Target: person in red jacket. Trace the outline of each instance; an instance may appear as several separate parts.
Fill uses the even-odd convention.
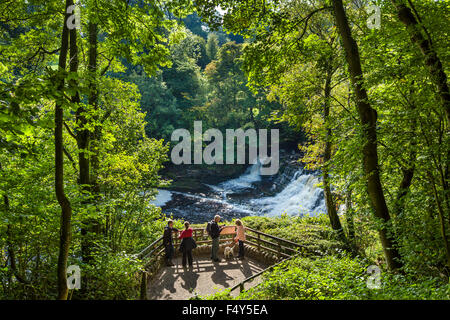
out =
[[[183,253],[182,259],[182,263],[183,267],[186,267],[186,260],[188,260],[189,266],[189,267],[193,267],[193,263],[192,250],[196,247],[196,243],[195,241],[192,237],[193,233],[193,230],[189,227],[190,223],[186,221],[184,224],[185,228],[181,233],[178,239],[182,239],[179,250]]]

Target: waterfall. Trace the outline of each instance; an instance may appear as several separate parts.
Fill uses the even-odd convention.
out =
[[[289,164],[275,176],[269,177],[260,175],[261,162],[257,162],[249,167],[241,176],[213,185],[207,185],[212,192],[200,193],[194,193],[160,190],[155,200],[150,203],[162,207],[166,213],[173,213],[175,217],[188,219],[192,222],[204,222],[215,214],[219,214],[225,219],[229,219],[251,215],[279,216],[285,214],[293,216],[312,215],[319,213],[327,213],[322,189],[318,185],[321,179],[318,175]]]
[[[241,191],[244,189],[254,188],[254,183],[261,181],[261,177],[260,172],[261,164],[258,160],[257,162],[249,167],[242,175],[237,178],[232,179],[218,184],[218,185],[206,185],[213,190],[221,193],[225,195],[231,193]]]
[[[284,189],[274,196],[251,200],[252,204],[259,208],[259,214],[271,216],[278,216],[282,214],[294,215],[306,215],[304,214],[314,215],[318,213],[325,213],[326,211],[323,194],[323,190],[316,185],[320,183],[319,177],[309,173],[305,173],[300,169],[294,173],[292,180],[288,183]]]
[[[287,167],[273,180],[282,185],[281,191],[274,196],[251,199],[247,205],[248,209],[259,215],[277,216],[283,214],[294,215],[303,215],[307,214],[314,215],[317,213],[325,213],[326,209],[323,194],[323,190],[317,186],[320,182],[319,177],[312,173],[308,173],[301,169],[296,169],[291,167]],[[232,179],[217,185],[208,185],[211,189],[222,194],[222,198],[225,199],[227,194],[246,192],[245,189],[254,188],[256,184],[263,180],[259,172],[261,164],[257,162],[246,170],[239,178]],[[276,189],[276,184],[273,184],[271,190]]]

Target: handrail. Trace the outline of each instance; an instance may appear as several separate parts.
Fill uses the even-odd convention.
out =
[[[159,254],[158,250],[162,248],[163,247],[163,243],[160,243],[159,245],[154,248],[144,256],[141,258],[143,259],[148,257],[151,256],[154,252],[158,252],[157,257]]]
[[[159,242],[163,240],[163,236],[161,236],[140,252],[137,255],[138,258],[142,258],[146,252],[154,246]],[[193,230],[195,231],[204,230],[203,228],[194,228]]]
[[[258,248],[273,252],[279,252],[283,251],[296,252],[296,250],[290,247],[304,248],[308,248],[301,244],[296,243],[286,239],[277,237],[254,229],[247,227],[245,229],[250,232],[257,234],[258,236],[256,237],[250,234],[246,235],[251,239],[255,240],[257,242],[256,244],[250,241],[246,242],[252,245],[256,245]],[[137,255],[138,258],[144,258],[149,256],[155,251],[160,248],[161,245],[154,247],[164,239],[162,235],[139,253]],[[194,233],[193,236],[196,240],[201,239],[198,243],[201,244],[209,243],[212,241],[209,239],[204,240],[205,234],[205,228],[193,228]],[[179,246],[180,241],[176,235],[181,231],[172,234],[173,238],[174,246]],[[264,247],[260,244],[265,244],[270,245],[276,247],[278,251],[274,249]],[[225,235],[226,238],[222,239],[221,238],[221,242],[226,242],[231,235]],[[277,241],[277,243],[272,242],[261,238],[261,236]],[[200,234],[197,233],[200,231]]]
[[[295,254],[297,255],[293,255],[273,265],[272,265],[265,269],[243,280],[231,288],[229,292],[231,292],[230,293],[238,288],[240,288],[240,292],[242,293],[245,289],[244,288],[244,284],[250,281],[266,272],[270,271],[271,270],[277,266],[290,260],[299,255],[300,254]]]
[[[246,236],[249,238],[255,240],[258,242],[261,242],[266,244],[273,245],[277,246],[279,244],[274,244],[274,243],[251,235],[250,234]],[[289,247],[283,246],[281,246],[281,249],[286,250],[293,252],[297,252],[297,250]]]
[[[277,237],[260,231],[250,228],[246,227],[246,230],[256,233],[275,240],[284,242],[296,247],[307,248],[305,245],[299,244],[286,239]]]
[[[296,250],[288,246],[300,248],[308,248],[305,246],[286,239],[277,237],[245,226],[245,230],[259,235],[256,237],[250,234],[247,235],[249,238],[256,241],[256,243],[251,241],[246,241],[249,245],[256,246],[260,250],[268,251],[276,254],[280,257],[282,256],[287,257],[292,255],[290,254],[282,252],[283,251],[296,252]],[[137,257],[141,259],[149,256],[160,249],[162,244],[155,246],[163,240],[163,236],[161,236],[137,254]],[[205,228],[193,228],[194,233],[193,236],[199,244],[206,244],[212,241],[209,239],[204,240],[205,234]],[[177,247],[181,244],[177,236],[180,231],[179,231],[172,234],[173,238],[174,246]],[[261,236],[277,241],[279,243],[275,243],[261,238]],[[220,242],[225,242],[229,240],[229,235],[225,235],[226,238],[222,238]],[[266,244],[275,247],[276,249],[269,248],[260,244]],[[200,237],[201,241],[197,241]],[[160,252],[156,255],[159,256]]]
[[[283,256],[284,257],[289,257],[292,255],[287,254],[277,250],[260,245],[257,245],[259,244],[247,240],[245,243],[249,245],[251,245],[255,247],[260,249],[260,252],[262,248],[265,251],[267,251],[277,255],[279,257]]]
[[[153,247],[155,244],[163,239],[163,236],[162,236],[156,240],[150,244],[150,245],[145,248],[139,253],[137,255],[138,258],[140,258],[144,255],[146,251]]]

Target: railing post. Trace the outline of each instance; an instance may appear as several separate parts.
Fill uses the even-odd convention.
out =
[[[281,241],[280,240],[276,241],[278,242],[278,259],[280,259],[281,255]]]
[[[239,286],[241,294],[243,291],[244,293],[245,287],[244,289],[244,284],[242,281]]]
[[[257,237],[258,235],[257,243],[258,247],[258,251],[260,254],[261,250],[261,240],[260,242],[261,238],[261,236],[258,232]]]
[[[147,300],[147,277],[145,269],[143,272],[142,270],[141,282],[140,295],[140,299],[143,300]]]

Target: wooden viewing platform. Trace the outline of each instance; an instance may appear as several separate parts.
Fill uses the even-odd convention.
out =
[[[149,245],[137,254],[138,258],[144,261],[144,269],[141,274],[140,299],[188,299],[196,293],[202,295],[211,294],[226,288],[231,288],[231,292],[238,288],[243,291],[247,283],[255,283],[256,279],[265,272],[270,270],[273,266],[294,256],[305,252],[307,248],[303,245],[256,230],[246,227],[246,239],[245,244],[246,260],[232,259],[228,260],[222,259],[221,263],[215,263],[209,260],[212,240],[203,228],[193,228],[193,237],[199,247],[193,250],[194,264],[193,269],[182,269],[181,260],[178,249],[181,242],[178,238],[178,233],[173,233],[173,242],[175,249],[174,267],[164,267],[164,250],[162,236]],[[232,242],[234,234],[227,234],[220,237],[221,246],[219,252],[222,256],[224,246]],[[234,249],[237,250],[237,244]]]

